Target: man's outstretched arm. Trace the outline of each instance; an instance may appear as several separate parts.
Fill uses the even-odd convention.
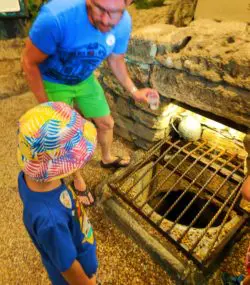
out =
[[[148,103],[148,95],[149,93],[153,93],[156,95],[155,96],[159,97],[158,93],[156,90],[149,88],[137,89],[135,86],[128,73],[124,57],[124,54],[111,54],[108,58],[108,63],[113,73],[120,83],[127,91],[131,93],[135,101],[141,102]]]

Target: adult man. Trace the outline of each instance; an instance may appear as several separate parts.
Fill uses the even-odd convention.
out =
[[[131,19],[125,8],[130,4],[131,0],[52,0],[42,8],[38,17],[33,25],[29,35],[23,55],[23,67],[31,89],[40,103],[48,101],[62,101],[69,104],[75,103],[82,114],[87,118],[92,118],[98,129],[98,140],[100,144],[102,154],[101,167],[117,167],[128,166],[130,158],[117,158],[110,152],[113,138],[113,127],[114,123],[105,97],[102,88],[92,74],[102,61],[106,58],[113,73],[124,88],[132,94],[134,100],[147,103],[149,92],[159,96],[156,91],[148,88],[138,90],[128,75],[124,58],[131,31]],[[82,191],[87,188],[79,173],[75,178],[74,184],[77,189]],[[87,197],[93,202],[92,197]]]

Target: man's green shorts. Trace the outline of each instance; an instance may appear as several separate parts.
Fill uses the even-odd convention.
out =
[[[82,82],[76,85],[67,85],[49,82],[50,81],[43,81],[44,85],[49,101],[64,102],[71,106],[76,105],[77,107],[85,118],[96,118],[106,116],[110,114],[110,110],[103,90],[101,86],[93,74]]]

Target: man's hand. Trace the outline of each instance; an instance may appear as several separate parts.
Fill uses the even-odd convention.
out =
[[[148,98],[149,94],[155,94],[153,95],[159,99],[159,95],[157,91],[153,89],[149,88],[142,88],[144,89],[139,89],[132,94],[132,96],[135,101],[144,103],[149,104],[149,100]]]
[[[119,55],[115,54],[111,54],[108,58],[108,63],[113,73],[121,84],[127,91],[131,93],[133,98],[135,101],[144,103],[149,104],[149,97],[148,99],[149,94],[152,94],[159,99],[159,95],[157,91],[153,89],[149,88],[137,89],[131,79],[128,73],[123,54],[119,54]]]

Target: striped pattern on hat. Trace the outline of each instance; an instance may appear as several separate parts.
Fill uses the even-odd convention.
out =
[[[47,182],[67,176],[83,166],[92,156],[96,145],[96,129],[92,123],[82,118],[78,113],[65,103],[59,102],[48,102],[39,105],[28,111],[19,119],[18,126],[18,162],[22,170],[35,181]]]

